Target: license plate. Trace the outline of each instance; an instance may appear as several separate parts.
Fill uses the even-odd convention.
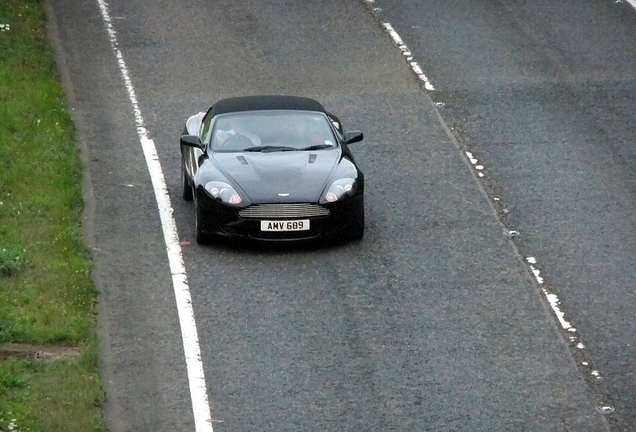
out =
[[[297,220],[275,221],[269,221],[265,220],[261,221],[261,231],[304,231],[310,229],[310,221],[307,219],[303,220]]]

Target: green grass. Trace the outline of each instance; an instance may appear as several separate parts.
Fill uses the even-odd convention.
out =
[[[87,349],[79,360],[73,361],[39,362],[24,360],[4,361],[0,371],[0,397],[2,409],[0,413],[0,431],[10,431],[9,424],[13,422],[15,431],[97,431],[104,430],[100,406],[103,402],[103,395],[97,375],[93,372],[95,368],[94,349]]]
[[[0,251],[0,276],[11,276],[19,273],[24,265],[25,261],[25,250],[19,251],[20,250],[2,248]]]
[[[81,347],[84,352],[80,359],[50,362],[19,360],[0,360],[0,431],[105,431],[100,408],[103,396],[97,373],[94,325],[96,292],[90,276],[90,256],[82,241],[80,220],[83,203],[80,184],[81,168],[75,143],[73,126],[68,112],[52,52],[46,36],[46,16],[42,0],[0,0],[0,24],[9,24],[9,30],[0,31],[0,343],[9,342],[64,345]]]

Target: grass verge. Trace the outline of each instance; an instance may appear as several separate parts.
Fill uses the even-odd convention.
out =
[[[0,359],[0,431],[105,431],[101,410],[103,393],[97,373],[97,355],[95,331],[95,290],[90,275],[90,257],[83,243],[80,223],[82,207],[81,168],[75,143],[73,126],[67,109],[53,55],[46,34],[46,17],[43,0],[1,0],[0,5],[0,343],[23,343],[80,347],[82,352],[79,358],[51,361],[20,359]]]

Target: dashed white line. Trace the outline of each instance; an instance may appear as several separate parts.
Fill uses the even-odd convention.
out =
[[[140,110],[135,91],[121,51],[118,44],[116,35],[109,12],[109,6],[105,0],[97,0],[109,38],[111,47],[117,59],[119,68],[132,106],[139,140],[143,150],[154,191],[161,221],[177,306],[184,351],[196,432],[213,432],[212,422],[208,400],[198,335],[187,277],[184,264],[175,221],[173,217],[173,212],[164,177],[154,142],[150,137]]]
[[[534,277],[550,307],[554,315],[563,329],[569,333],[568,339],[571,346],[575,346],[579,350],[585,350],[585,346],[575,327],[566,319],[566,315],[561,306],[561,302],[558,296],[549,290],[545,283],[535,257],[531,256],[525,257],[526,265]],[[480,164],[478,160],[471,151],[464,151],[465,155],[480,177],[483,177],[484,166]],[[504,233],[511,239],[520,235],[518,231],[506,228]],[[591,374],[597,379],[602,379],[599,370],[594,370]],[[580,365],[589,366],[589,362],[583,360]],[[500,198],[494,197],[492,202],[499,202]],[[502,212],[507,213],[505,207]]]
[[[416,74],[420,80],[424,82],[425,88],[430,91],[434,91],[435,89],[431,82],[424,73],[422,69],[416,61],[414,60],[411,52],[402,39],[392,26],[390,23],[384,22],[382,25],[387,31],[393,40],[398,46],[398,47],[402,52],[411,68]]]
[[[549,290],[545,283],[537,264],[537,258],[528,255],[525,259],[527,267],[534,277],[550,307],[554,315],[563,329],[568,332],[569,336],[567,338],[571,345],[582,351],[586,348],[579,335],[576,328],[566,319],[566,315],[561,306],[561,302],[558,296]],[[464,151],[465,155],[480,177],[484,177],[483,171],[484,167],[474,155],[471,151]],[[504,234],[511,239],[520,235],[519,231],[513,230],[506,227]],[[597,380],[602,378],[598,370],[594,370],[592,374]],[[500,198],[492,197],[493,203],[500,202]],[[581,361],[582,366],[589,366],[589,362]],[[507,209],[503,208],[502,211],[508,213]],[[444,122],[440,115],[440,121]]]

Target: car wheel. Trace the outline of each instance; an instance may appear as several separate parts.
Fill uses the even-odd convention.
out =
[[[195,206],[195,222],[196,242],[201,245],[206,245],[211,243],[209,235],[202,230],[202,217],[201,212],[197,203],[196,196],[194,200]]]
[[[350,229],[348,233],[348,237],[352,240],[362,240],[364,233],[365,220],[364,213],[364,209],[361,209],[358,216],[354,219],[350,225]]]
[[[185,201],[192,201],[193,199],[192,185],[190,180],[188,179],[185,167],[185,164],[182,156],[181,161],[181,172],[182,192],[182,196]]]

